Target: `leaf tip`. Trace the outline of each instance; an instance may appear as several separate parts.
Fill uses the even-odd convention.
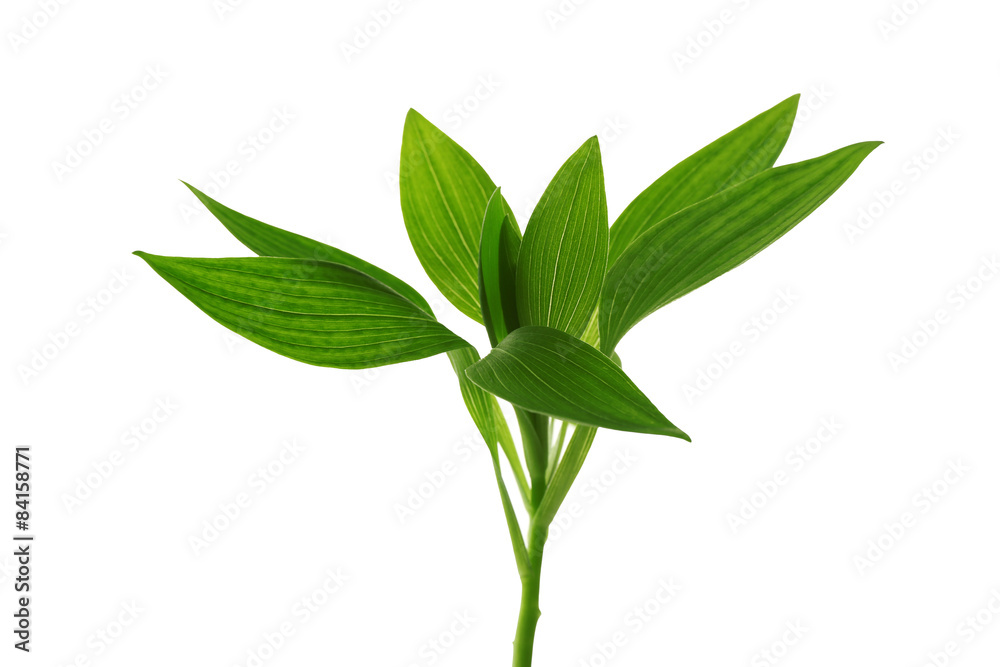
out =
[[[139,250],[135,250],[132,254],[142,259],[151,267],[155,270],[157,270],[156,267],[158,256]]]
[[[862,154],[862,159],[866,158],[870,154],[877,148],[885,142],[876,139],[875,141],[861,142],[853,146]]]
[[[414,108],[410,108],[407,112],[405,119],[404,126],[412,126],[415,124],[428,122],[425,117]]]
[[[155,269],[157,265],[161,264],[161,260],[165,259],[162,256],[149,253],[139,250],[135,250],[132,254],[144,260],[147,264]]]
[[[196,197],[200,201],[208,208],[211,210],[211,205],[217,203],[202,192],[197,188],[182,179],[178,179],[181,183],[187,187]]]
[[[658,417],[657,421],[660,427],[655,432],[656,434],[681,439],[690,443],[692,440],[690,436],[668,420],[662,413],[658,413]]]

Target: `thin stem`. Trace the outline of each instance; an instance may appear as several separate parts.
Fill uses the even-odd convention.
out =
[[[546,470],[548,459],[548,426],[549,418],[544,415],[527,411],[515,406],[515,412],[520,428],[527,467],[531,482],[531,502],[528,509],[532,511],[539,506],[545,493],[546,485]]]
[[[568,422],[562,421],[557,437],[552,438],[550,442],[546,478],[546,484],[550,482],[553,475],[559,462],[568,428]]]
[[[569,491],[581,468],[592,444],[597,431],[595,427],[576,426],[566,446],[565,452],[554,473],[541,502],[532,517],[540,525],[549,525]]]
[[[532,522],[529,531],[528,554],[528,571],[521,576],[522,588],[521,603],[514,643],[513,667],[531,667],[534,641],[537,623],[541,614],[539,607],[540,581],[544,545],[547,538],[548,528],[539,526]]]
[[[526,507],[531,507],[531,490],[519,457],[505,417],[498,404],[494,403],[494,408],[497,418],[499,446],[503,451],[514,475],[521,498]]]
[[[517,568],[522,577],[529,571],[530,564],[526,547],[514,509],[507,489],[502,477],[498,452],[496,446],[491,446],[490,451],[496,478],[500,492],[505,516],[514,552]]]

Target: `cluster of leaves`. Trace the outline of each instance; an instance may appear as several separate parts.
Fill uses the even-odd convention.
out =
[[[610,226],[598,138],[588,139],[556,172],[522,232],[499,188],[473,157],[413,109],[405,121],[400,170],[401,207],[410,242],[431,280],[453,305],[486,328],[492,349],[482,360],[474,347],[438,322],[424,297],[401,279],[344,251],[237,213],[188,185],[214,216],[258,257],[214,259],[168,257],[137,253],[161,276],[214,320],[266,348],[304,363],[341,368],[366,368],[448,353],[469,412],[490,449],[521,574],[531,563],[501,472],[499,451],[506,456],[534,526],[547,528],[579,472],[598,427],[690,438],[668,420],[626,375],[614,350],[624,335],[646,316],[746,261],[795,226],[840,187],[879,142],[858,143],[810,160],[773,168],[794,123],[798,95],[761,114],[676,165],[643,191]],[[522,435],[523,461],[496,398],[512,403]]]

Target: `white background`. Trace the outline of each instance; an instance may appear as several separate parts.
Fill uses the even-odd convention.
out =
[[[394,181],[404,114],[412,105],[465,146],[503,187],[522,224],[553,172],[586,137],[600,134],[612,220],[653,178],[706,143],[797,91],[804,107],[780,164],[808,158],[856,141],[885,140],[846,185],[814,215],[753,261],[650,317],[618,348],[630,376],[695,443],[602,430],[570,498],[580,511],[560,519],[545,565],[536,665],[765,665],[772,646],[784,665],[920,665],[955,640],[947,665],[994,665],[1000,653],[1000,617],[970,636],[964,620],[999,598],[997,383],[1000,280],[976,282],[1000,247],[996,208],[997,100],[996,2],[909,2],[891,31],[892,1],[563,2],[405,1],[357,54],[343,50],[390,2],[133,2],[105,0],[61,3],[48,19],[37,0],[7,0],[3,10],[0,283],[3,287],[3,441],[34,447],[34,651],[28,657],[12,649],[12,558],[1,555],[3,665],[253,665],[249,655],[286,621],[295,631],[265,665],[507,665],[520,592],[492,473],[444,356],[363,373],[303,366],[227,335],[129,252],[221,257],[250,254],[188,196],[178,177],[204,187],[219,179],[218,199],[249,215],[342,247],[398,274],[427,295],[445,324],[484,347],[486,337],[435,292],[408,245]],[[197,555],[190,540],[243,492],[251,503]],[[350,579],[306,620],[292,608],[338,570]],[[803,467],[785,458],[831,418],[842,426]],[[454,472],[403,522],[396,506],[443,468]],[[252,477],[294,439],[302,450],[263,490]],[[928,505],[914,497],[944,477],[951,462],[968,469]],[[101,127],[112,129],[68,173],[57,166]],[[750,497],[778,472],[789,476],[772,498]],[[746,498],[760,507],[744,526],[730,523]],[[684,395],[701,371],[716,377],[699,397]],[[736,341],[745,349],[726,369],[711,366]],[[787,289],[794,304],[775,319],[768,308]],[[897,539],[882,534],[908,512],[915,518]],[[600,650],[618,631],[627,640],[608,661]],[[902,365],[890,361],[915,336],[920,348]],[[933,336],[914,335],[940,310],[945,318]],[[681,590],[664,605],[655,596],[670,578]],[[2,464],[3,498],[11,499],[12,460]],[[874,213],[863,233],[849,233],[863,209]],[[13,502],[7,502],[0,534],[13,533]],[[645,603],[653,612],[641,624],[626,615]],[[864,567],[871,541],[882,543],[879,561]],[[979,288],[971,300],[957,298],[957,287]],[[786,633],[786,622],[806,629],[801,639]],[[772,323],[752,336],[755,316]]]

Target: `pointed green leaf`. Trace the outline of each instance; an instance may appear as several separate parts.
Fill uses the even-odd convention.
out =
[[[536,522],[540,525],[549,525],[552,521],[566,497],[581,469],[598,430],[594,427],[582,426],[577,426],[574,430],[565,452],[556,469],[535,515]]]
[[[323,243],[258,221],[228,208],[185,183],[215,217],[219,219],[235,237],[255,253],[266,256],[324,260],[346,265],[381,281],[433,317],[432,311],[424,298],[406,283],[385,271],[361,259]],[[527,497],[527,482],[518,460],[516,450],[508,427],[495,398],[470,382],[464,374],[465,367],[479,360],[478,354],[470,346],[449,351],[448,355],[460,382],[460,388],[468,409],[484,438],[489,442],[488,433],[495,443],[499,442],[509,460],[517,478],[522,497]]]
[[[495,397],[474,384],[466,375],[466,369],[480,360],[478,352],[472,346],[454,350],[448,353],[453,369],[458,377],[461,392],[468,411],[486,443],[493,449],[499,444],[510,464],[523,499],[527,504],[529,496],[529,489],[526,477],[504,416]]]
[[[513,331],[481,361],[471,366],[466,372],[470,379],[484,389],[521,408],[579,424],[628,431],[668,435],[689,440],[688,436],[667,420],[614,362],[595,348],[557,329],[537,326],[526,326]]]
[[[628,330],[652,312],[743,263],[779,238],[811,213],[841,186],[879,142],[867,142],[852,145],[814,159],[768,170],[744,182],[680,211],[647,231],[632,243],[609,271],[602,295],[599,311],[601,349],[607,352],[613,349]]]
[[[166,257],[137,252],[154,270],[203,311],[224,326],[266,348],[293,359],[315,365],[342,368],[365,368],[419,359],[469,345],[428,314],[385,284],[351,267],[326,261],[271,257],[210,259]]]
[[[479,288],[483,320],[493,347],[518,325],[515,286],[517,256],[521,240],[514,237],[510,231],[500,189],[498,187],[489,200],[484,217],[480,247]]]
[[[425,299],[413,288],[395,276],[355,256],[331,246],[259,221],[229,208],[216,201],[189,184],[183,182],[217,219],[241,242],[253,252],[262,256],[298,258],[320,260],[342,264],[356,269],[380,281],[411,301],[427,313],[432,312]]]
[[[583,332],[598,301],[607,265],[608,239],[608,216],[600,151],[597,138],[592,136],[567,160],[551,181],[533,212],[526,228],[517,263],[517,302],[520,324],[548,326],[578,336]]]
[[[482,230],[483,213],[496,186],[484,170],[471,155],[412,108],[406,116],[402,145],[399,180],[402,213],[409,238],[418,258],[431,280],[458,309],[476,321],[482,322],[478,288],[479,242]],[[513,215],[505,202],[508,232],[515,238],[520,239],[520,233]]]
[[[795,117],[800,95],[794,95],[711,143],[673,167],[635,198],[612,225],[610,236],[609,262],[611,266],[632,241],[654,225],[680,210],[772,167],[788,139]]]

